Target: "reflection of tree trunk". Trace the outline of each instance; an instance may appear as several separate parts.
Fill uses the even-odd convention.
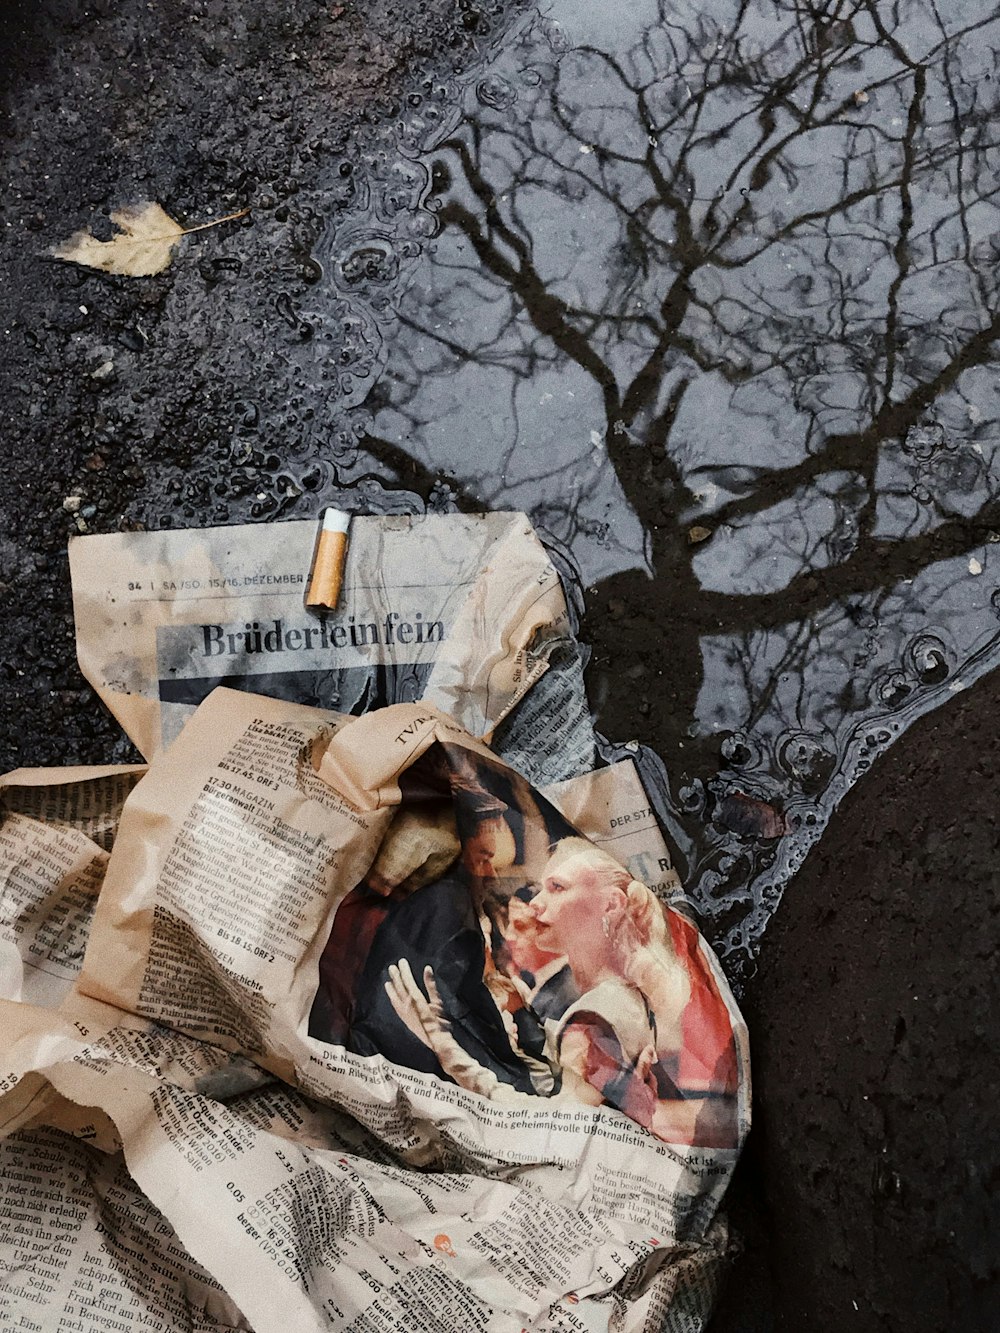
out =
[[[618,421],[609,422],[608,453],[624,491],[649,535],[654,578],[634,569],[603,580],[588,600],[589,608],[581,634],[594,647],[588,688],[601,731],[616,739],[638,736],[665,756],[673,772],[705,777],[717,768],[717,756],[699,748],[689,735],[703,681],[701,637],[705,630],[702,597],[681,522],[681,508],[689,493],[669,447],[672,430],[690,380],[684,377],[674,385],[663,408],[638,432],[617,429]],[[654,401],[663,371],[663,358],[688,306],[689,292],[686,273],[675,280],[661,309],[667,330],[627,392],[619,421],[629,429]]]
[[[588,598],[588,611],[580,634],[594,648],[587,678],[589,696],[603,734],[619,740],[638,738],[663,755],[674,775],[708,776],[718,768],[717,752],[692,740],[688,731],[702,686],[703,667],[698,609],[698,587],[689,562],[682,557],[652,579],[640,571],[627,571],[605,579]]]

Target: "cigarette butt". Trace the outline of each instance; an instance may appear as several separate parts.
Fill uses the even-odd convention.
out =
[[[341,589],[348,542],[348,533],[351,517],[348,513],[330,507],[325,511],[316,547],[305,606],[335,609],[339,600]]]

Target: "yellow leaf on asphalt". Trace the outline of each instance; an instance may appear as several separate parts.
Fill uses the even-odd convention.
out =
[[[244,216],[249,210],[245,210],[190,228],[184,228],[170,217],[160,205],[153,201],[118,209],[109,216],[119,231],[109,240],[103,241],[82,230],[48,252],[51,257],[116,274],[134,277],[149,276],[162,272],[170,263],[175,249],[184,235]]]

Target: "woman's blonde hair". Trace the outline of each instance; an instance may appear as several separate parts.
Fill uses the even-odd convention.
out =
[[[635,985],[649,997],[651,970],[657,973],[655,990],[662,996],[666,993],[670,995],[669,1007],[677,1021],[690,996],[690,979],[686,969],[677,957],[663,906],[647,886],[634,878],[611,855],[584,838],[576,836],[560,840],[553,848],[542,875],[546,878],[568,861],[579,861],[592,870],[601,887],[618,889],[622,898],[605,915],[605,930],[614,947],[623,977]],[[668,1016],[657,1012],[658,1021],[667,1020]]]
[[[614,925],[624,928],[630,927],[635,936],[631,943],[648,946],[659,932],[658,927],[663,921],[662,910],[658,901],[646,886],[632,877],[612,856],[583,837],[576,836],[562,839],[553,848],[542,877],[547,878],[561,865],[571,860],[581,862],[591,869],[602,887],[619,889],[623,896],[622,907],[612,913]]]

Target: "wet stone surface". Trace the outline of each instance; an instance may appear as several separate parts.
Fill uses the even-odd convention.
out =
[[[6,11],[7,67],[3,359],[5,510],[0,569],[5,605],[3,763],[114,759],[128,752],[74,671],[64,540],[74,532],[309,516],[332,500],[372,513],[493,506],[526,508],[558,561],[592,649],[588,685],[611,755],[635,752],[708,930],[738,984],[752,976],[755,946],[783,888],[841,797],[913,720],[974,682],[1000,655],[997,306],[1000,22],[983,0],[947,10],[928,3],[668,3],[424,4],[411,13],[389,4],[189,5],[183,23],[140,5],[50,3]],[[188,238],[170,271],[142,281],[89,273],[38,257],[72,230],[135,198],[155,198],[187,224],[250,205],[249,219]]]

